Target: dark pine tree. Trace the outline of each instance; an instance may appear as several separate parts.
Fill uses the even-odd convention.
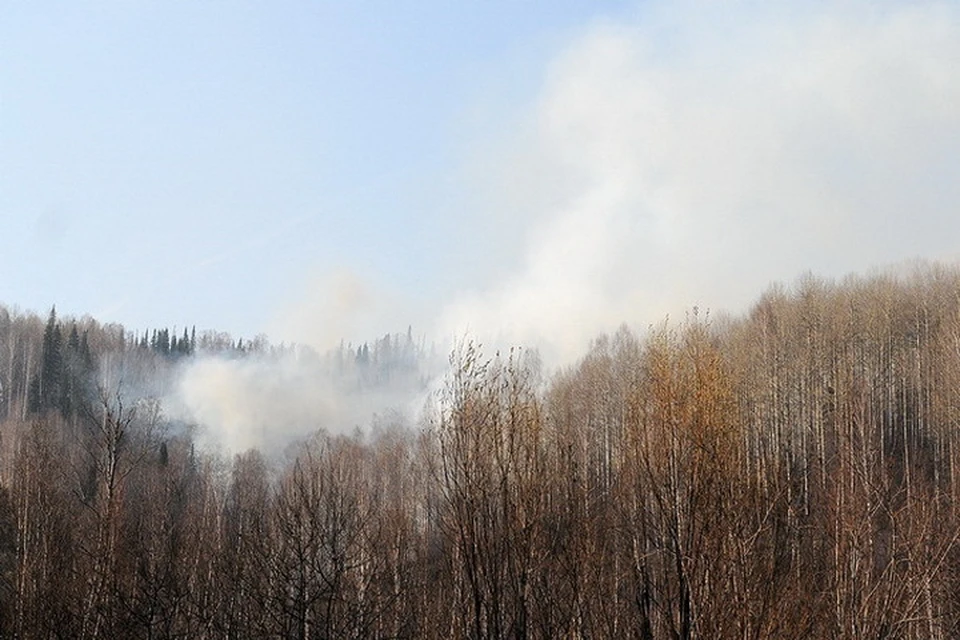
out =
[[[61,407],[63,394],[63,358],[62,335],[57,321],[55,306],[51,310],[44,332],[40,370],[31,383],[30,396],[31,410],[36,411]]]

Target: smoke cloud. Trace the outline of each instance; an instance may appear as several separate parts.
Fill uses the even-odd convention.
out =
[[[650,2],[631,20],[600,21],[583,30],[548,66],[536,102],[502,118],[517,124],[482,156],[464,162],[486,189],[463,224],[493,227],[478,239],[510,238],[489,251],[488,278],[471,280],[436,310],[429,338],[441,340],[473,335],[491,347],[516,344],[537,347],[547,368],[568,363],[583,353],[592,338],[625,322],[641,328],[696,306],[713,311],[741,309],[773,281],[791,280],[808,270],[831,277],[918,257],[951,261],[958,255],[960,189],[960,7],[944,3],[692,3]],[[339,431],[366,425],[372,412],[398,406],[419,408],[430,375],[376,394],[361,393],[316,362],[290,354],[279,359],[199,360],[184,372],[179,391],[185,414],[208,427],[212,438],[231,450],[282,442],[320,427]],[[303,304],[292,305],[282,316],[276,333],[325,349],[338,342],[404,329],[409,320],[369,282],[346,270],[312,284]]]
[[[167,410],[172,415],[198,426],[197,439],[205,449],[233,453],[255,448],[272,455],[280,455],[288,445],[321,430],[335,434],[347,434],[366,431],[375,419],[390,424],[409,424],[425,402],[428,392],[427,383],[434,375],[416,368],[415,362],[427,363],[409,351],[391,361],[359,365],[352,350],[336,351],[321,357],[310,348],[297,348],[275,353],[248,354],[242,357],[200,356],[188,363],[181,372],[175,396],[168,403]]]
[[[243,451],[250,448],[272,449],[275,444],[280,446],[319,428],[342,425],[331,386],[317,370],[291,356],[272,361],[259,357],[239,359],[203,357],[187,366],[180,380],[179,394],[190,419],[203,426],[199,433],[201,443],[208,447],[224,447],[230,451]]]
[[[347,268],[309,279],[299,298],[278,313],[273,332],[293,344],[270,347],[262,344],[247,353],[202,353],[186,361],[178,373],[174,392],[165,404],[168,415],[196,426],[198,440],[205,449],[231,454],[255,448],[274,456],[282,454],[287,446],[319,430],[335,434],[365,433],[375,420],[387,424],[412,424],[430,393],[431,386],[442,369],[442,362],[422,337],[415,338],[411,330],[397,334],[397,306],[373,283]]]
[[[498,283],[457,296],[441,313],[440,333],[476,332],[495,342],[539,345],[547,362],[564,363],[578,356],[596,334],[626,321],[642,326],[693,307],[738,310],[774,280],[791,280],[807,270],[830,276],[915,257],[953,259],[960,222],[955,210],[960,194],[960,164],[956,160],[960,131],[960,23],[957,6],[938,3],[812,3],[801,8],[789,3],[653,3],[635,21],[595,23],[553,61],[536,104],[515,138],[537,148],[505,148],[499,165],[510,175],[508,201],[538,203],[521,185],[559,185],[548,209],[527,211],[527,240],[519,269]]]
[[[333,348],[343,341],[361,341],[398,328],[382,322],[388,303],[386,292],[380,290],[354,270],[342,268],[332,272],[318,275],[308,279],[302,290],[298,291],[296,299],[280,311],[276,316],[271,334],[281,336],[286,340],[322,351]]]

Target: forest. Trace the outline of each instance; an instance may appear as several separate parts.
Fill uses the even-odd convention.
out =
[[[203,357],[239,359],[274,356],[288,347],[190,329],[131,331],[118,325],[0,308],[0,636],[14,638],[487,638],[790,639],[944,639],[960,634],[960,266],[921,264],[832,280],[805,275],[791,285],[773,285],[740,315],[694,310],[641,331],[627,327],[596,338],[579,362],[548,372],[533,349],[490,350],[466,338],[453,347],[442,383],[430,394],[426,349],[406,332],[312,356],[349,387],[403,383],[422,388],[430,400],[415,421],[385,413],[351,431],[319,424],[276,456],[254,449],[231,455],[197,446],[198,427],[167,416],[163,399],[180,363]]]

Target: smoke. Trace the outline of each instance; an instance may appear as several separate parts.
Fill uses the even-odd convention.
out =
[[[271,362],[256,356],[251,358],[231,359],[216,357],[202,357],[185,368],[180,380],[179,393],[189,418],[202,426],[199,434],[201,443],[207,447],[222,446],[231,451],[241,451],[251,448],[271,449],[274,443],[287,443],[312,431],[340,420],[330,384],[322,384],[323,378],[309,366],[290,356]]]
[[[198,442],[205,450],[235,453],[255,448],[271,455],[281,455],[288,446],[320,430],[335,434],[365,433],[373,422],[411,424],[430,395],[430,386],[442,370],[435,351],[427,349],[424,338],[415,338],[411,328],[404,334],[390,332],[397,327],[397,305],[370,280],[347,268],[327,274],[309,278],[299,296],[278,312],[272,332],[292,344],[269,347],[263,343],[242,354],[232,350],[201,354],[184,361],[176,376],[175,391],[167,397],[165,411],[170,417],[196,426]]]
[[[167,403],[167,412],[172,416],[196,425],[198,441],[207,450],[235,453],[255,448],[272,455],[281,454],[287,446],[319,430],[335,434],[349,434],[366,431],[375,419],[395,423],[409,423],[426,399],[428,374],[422,373],[413,366],[413,355],[393,362],[359,364],[352,350],[335,351],[321,358],[311,349],[302,347],[273,353],[254,353],[238,357],[208,355],[190,359],[181,371],[175,395]]]
[[[580,357],[592,338],[625,322],[641,327],[698,306],[711,311],[740,310],[773,281],[791,280],[807,270],[834,276],[913,258],[953,259],[960,227],[955,204],[960,201],[960,7],[941,3],[699,3],[654,1],[630,19],[599,21],[582,30],[548,66],[537,100],[501,118],[513,124],[497,143],[473,145],[484,153],[463,163],[486,190],[463,208],[465,227],[490,228],[476,235],[476,242],[491,242],[488,262],[471,266],[488,277],[464,280],[458,293],[436,306],[428,336],[440,340],[472,335],[490,347],[519,344],[538,348],[548,368]],[[433,372],[419,375],[417,383],[361,392],[314,361],[292,354],[278,359],[199,359],[183,372],[179,394],[185,415],[207,426],[212,439],[231,450],[282,443],[318,428],[340,431],[368,425],[371,413],[391,406],[416,407]],[[354,272],[346,271],[311,282],[304,299],[281,312],[275,333],[325,350],[342,339],[357,340],[404,328],[410,316],[397,301]]]
[[[297,292],[296,298],[277,313],[270,333],[295,343],[309,346],[322,352],[335,347],[342,341],[362,341],[398,328],[384,322],[385,309],[389,307],[387,294],[354,270],[342,268],[332,272],[317,275],[307,280],[304,287]]]
[[[335,434],[365,433],[373,422],[412,423],[429,395],[429,383],[441,369],[422,339],[415,339],[410,329],[405,335],[389,332],[397,327],[390,296],[353,270],[344,269],[308,279],[298,298],[278,312],[272,332],[291,342],[290,347],[261,345],[245,353],[230,352],[202,353],[186,361],[178,374],[175,393],[168,400],[168,412],[182,421],[197,425],[198,440],[204,449],[232,453],[255,448],[272,455],[279,455],[290,445],[319,430]]]
[[[502,148],[500,160],[486,165],[503,167],[504,203],[516,210],[532,202],[550,207],[526,212],[513,223],[527,235],[519,268],[497,283],[459,295],[444,308],[439,325],[442,334],[470,331],[497,343],[538,344],[547,362],[558,364],[579,356],[595,334],[628,322],[643,326],[693,307],[739,310],[773,280],[791,280],[808,269],[830,276],[914,257],[953,258],[960,219],[955,213],[960,191],[960,164],[956,160],[960,130],[960,19],[956,6],[936,3],[836,3],[796,6],[789,3],[653,3],[635,21],[595,23],[551,63],[538,102],[514,138],[537,148]],[[523,185],[560,185],[552,202],[523,192]]]

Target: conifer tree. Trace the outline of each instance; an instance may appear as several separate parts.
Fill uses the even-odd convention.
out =
[[[30,408],[34,411],[60,407],[62,398],[63,369],[62,336],[56,316],[55,305],[51,310],[43,335],[40,370],[31,383],[30,394]]]

